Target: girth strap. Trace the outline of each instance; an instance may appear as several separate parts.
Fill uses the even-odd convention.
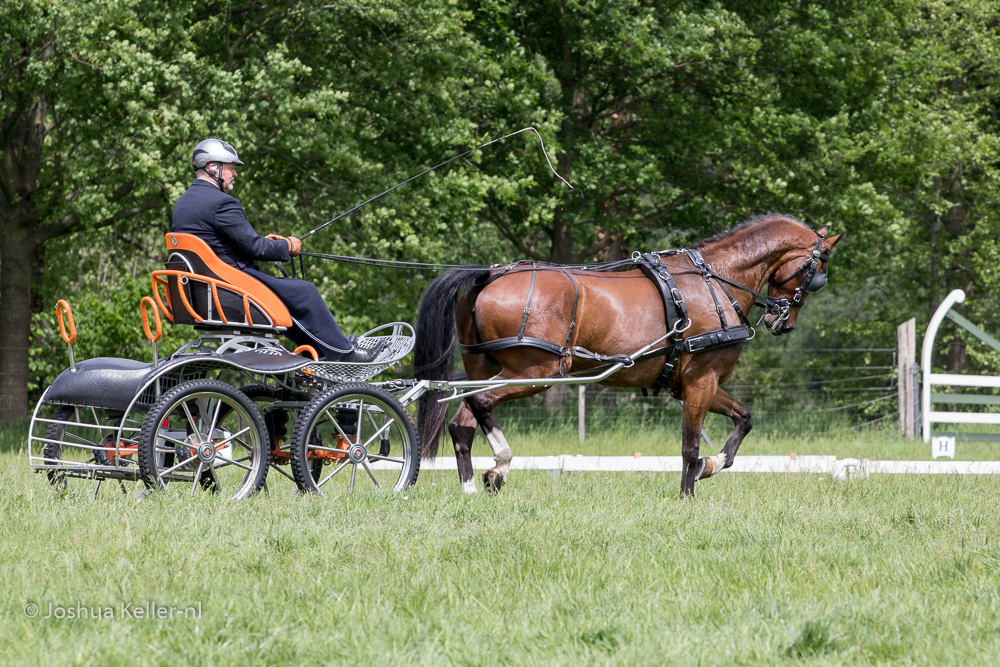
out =
[[[653,386],[655,396],[662,388],[671,386],[677,369],[677,360],[683,337],[683,332],[690,324],[684,299],[669,271],[658,256],[651,253],[644,253],[636,263],[657,288],[663,302],[667,332],[672,332],[665,353],[665,366]]]

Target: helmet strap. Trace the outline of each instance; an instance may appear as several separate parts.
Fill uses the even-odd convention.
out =
[[[219,187],[222,192],[225,192],[225,184],[223,179],[219,173],[214,173],[207,168],[210,165],[206,165],[206,172],[215,180]],[[222,169],[221,165],[217,170],[218,171]]]

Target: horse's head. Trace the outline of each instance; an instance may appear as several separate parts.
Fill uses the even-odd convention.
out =
[[[779,259],[768,279],[767,310],[762,320],[769,331],[774,335],[779,336],[790,332],[794,329],[799,312],[808,294],[816,292],[826,285],[827,279],[826,267],[831,251],[844,236],[843,232],[831,238],[826,238],[830,226],[825,226],[816,231],[817,239],[813,246],[791,249]]]

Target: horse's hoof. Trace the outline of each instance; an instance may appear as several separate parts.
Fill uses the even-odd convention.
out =
[[[483,481],[485,489],[488,493],[498,493],[505,482],[501,474],[492,469],[487,471],[483,475]]]
[[[710,466],[711,465],[710,461],[707,457],[703,457],[699,459],[700,466],[698,472],[694,476],[694,481],[697,481],[712,474]]]

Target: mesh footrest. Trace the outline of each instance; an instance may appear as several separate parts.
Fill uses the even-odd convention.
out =
[[[367,363],[331,362],[313,362],[306,366],[302,371],[327,380],[343,382],[363,382],[377,375],[404,358],[414,348],[415,336],[395,333],[387,336],[365,336],[358,338],[355,344],[362,349],[370,349],[383,340],[386,345],[374,362]],[[395,326],[394,332],[401,331],[401,327]],[[387,325],[373,331],[378,331],[392,325]]]

